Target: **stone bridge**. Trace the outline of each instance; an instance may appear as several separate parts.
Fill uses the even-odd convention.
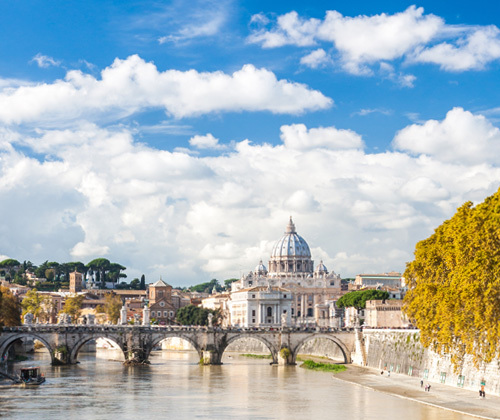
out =
[[[222,356],[228,345],[241,338],[250,338],[260,341],[269,349],[274,363],[295,364],[297,355],[304,344],[313,339],[322,338],[332,341],[338,346],[343,355],[345,363],[351,363],[352,358],[359,348],[360,331],[341,329],[324,331],[314,330],[299,330],[290,328],[270,329],[224,329],[201,327],[184,327],[109,325],[54,325],[34,324],[18,327],[8,327],[0,328],[0,357],[7,355],[15,343],[27,339],[37,339],[48,349],[53,364],[73,364],[78,362],[78,353],[83,346],[90,341],[100,338],[104,338],[116,343],[123,352],[126,362],[147,363],[150,353],[164,340],[170,338],[180,338],[189,342],[198,353],[202,364],[221,364]]]

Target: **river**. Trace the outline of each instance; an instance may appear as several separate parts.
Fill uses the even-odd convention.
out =
[[[125,367],[117,360],[112,350],[99,350],[98,353],[79,354],[80,365],[52,367],[47,354],[35,353],[34,359],[9,365],[9,371],[34,364],[41,366],[48,381],[35,389],[27,389],[0,381],[0,417],[7,419],[35,419],[62,420],[89,419],[95,420],[198,419],[280,419],[287,420],[338,419],[347,420],[403,418],[407,420],[472,420],[472,417],[428,406],[336,380],[328,373],[311,371],[292,366],[269,366],[269,360],[251,359],[234,354],[224,355],[223,366],[199,366],[197,353],[191,352],[158,351],[153,353],[150,366]]]

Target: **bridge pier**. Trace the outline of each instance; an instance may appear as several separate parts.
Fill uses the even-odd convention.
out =
[[[296,355],[292,353],[290,349],[287,347],[282,347],[279,352],[278,355],[278,364],[281,365],[295,365],[296,363],[295,361]]]
[[[221,365],[222,363],[221,359],[222,359],[220,352],[215,348],[216,347],[212,345],[205,348],[207,349],[202,349],[202,356],[200,362],[200,364],[205,365]]]

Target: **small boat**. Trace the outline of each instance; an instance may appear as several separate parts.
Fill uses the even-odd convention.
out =
[[[25,386],[37,386],[45,382],[45,378],[44,374],[40,372],[40,367],[28,367],[26,368],[21,368],[19,376],[19,383]]]

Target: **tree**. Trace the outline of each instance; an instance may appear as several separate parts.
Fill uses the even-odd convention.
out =
[[[232,279],[228,279],[224,280],[224,286],[226,290],[232,289],[231,288],[231,284],[236,281],[238,281],[238,279],[234,278],[230,278]]]
[[[76,323],[81,313],[81,309],[84,298],[84,295],[74,295],[74,296],[67,298],[64,305],[62,312],[70,315],[72,322]]]
[[[207,293],[211,293],[214,288],[219,292],[223,290],[217,279],[213,279],[209,282],[203,283],[193,286],[189,288],[192,292]]]
[[[109,270],[110,266],[110,261],[104,258],[98,258],[89,262],[86,267],[90,270],[96,274],[96,282],[101,283],[106,282],[106,274]]]
[[[105,294],[105,303],[103,307],[103,311],[107,315],[109,320],[114,324],[116,324],[120,316],[120,311],[123,305],[120,297],[114,293],[110,292]]]
[[[140,290],[140,281],[137,277],[130,282],[130,288],[134,290]]]
[[[21,325],[21,306],[16,296],[12,294],[9,288],[0,285],[0,327],[5,326],[17,326]]]
[[[404,309],[409,318],[420,330],[421,342],[426,346],[430,346],[440,354],[451,353],[452,361],[458,368],[465,354],[472,355],[475,363],[488,362],[496,357],[500,357],[500,330],[497,323],[500,318],[500,189],[493,195],[475,207],[470,201],[461,206],[452,218],[446,221],[435,230],[434,234],[416,245],[414,261],[408,263],[404,274],[409,288],[405,298]]]
[[[347,293],[340,298],[336,303],[337,307],[341,308],[350,307],[354,307],[359,310],[360,309],[365,309],[366,305],[366,301],[371,300],[384,300],[389,298],[389,293],[385,291],[373,289],[364,290],[354,291]]]
[[[220,312],[215,310],[208,309],[193,305],[189,305],[179,309],[176,315],[176,319],[180,324],[185,325],[208,325],[208,314],[212,313],[214,316],[213,320],[213,324],[217,324],[220,319]]]
[[[44,318],[48,311],[46,310],[49,308],[50,304],[47,297],[39,293],[36,288],[34,288],[27,292],[27,293],[21,304],[23,309],[22,315],[24,316],[27,313],[32,313],[35,318]]]
[[[146,290],[145,276],[143,273],[140,280],[140,285],[139,290]]]
[[[6,280],[10,280],[9,281],[13,279],[17,270],[21,266],[20,262],[14,259],[7,259],[0,262],[0,270],[4,273]]]

